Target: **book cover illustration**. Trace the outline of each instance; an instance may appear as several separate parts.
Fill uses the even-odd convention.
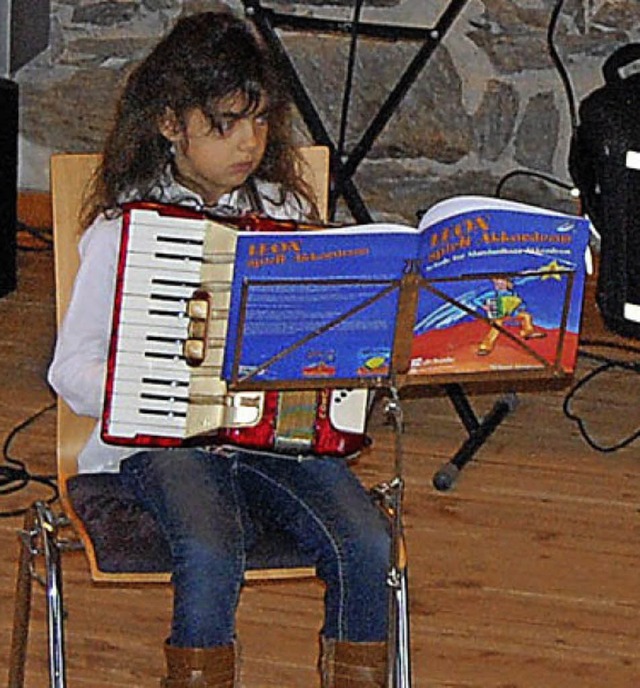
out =
[[[433,224],[429,232],[429,248],[420,265],[427,289],[421,291],[412,347],[411,373],[435,375],[454,371],[458,373],[553,368],[566,373],[573,372],[576,360],[585,278],[585,254],[588,238],[588,222],[581,218],[555,214],[524,207],[475,212]],[[422,224],[433,221],[427,215]]]
[[[404,374],[409,381],[445,375],[474,376],[526,370],[572,371],[575,362],[584,284],[584,258],[588,237],[588,222],[581,218],[498,199],[479,197],[457,197],[433,206],[417,228],[379,224],[310,232],[243,234],[238,238],[223,377],[238,385],[251,386],[276,381],[311,385],[325,379],[347,384],[381,384],[393,374]]]

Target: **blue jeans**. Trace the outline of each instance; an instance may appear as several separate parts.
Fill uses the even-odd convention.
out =
[[[173,562],[174,606],[170,644],[181,647],[207,647],[231,643],[235,636],[235,614],[243,581],[247,550],[251,545],[251,509],[258,509],[261,517],[290,532],[302,550],[313,554],[317,573],[326,585],[323,636],[352,642],[379,641],[386,639],[389,591],[387,581],[390,552],[389,521],[342,459],[322,457],[303,458],[263,455],[244,450],[223,454],[193,448],[140,452],[122,461],[121,477],[159,522],[170,544]]]

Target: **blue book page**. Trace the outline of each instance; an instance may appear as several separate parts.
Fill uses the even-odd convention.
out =
[[[424,282],[421,289],[413,336],[410,374],[421,375],[488,373],[510,370],[555,368],[569,374],[575,366],[585,281],[585,256],[589,234],[589,222],[583,218],[498,199],[459,197],[435,206],[423,219],[418,261]]]
[[[393,345],[400,280],[408,263],[417,255],[418,233],[416,228],[397,225],[375,224],[327,230],[281,233],[240,233],[237,245],[223,377],[234,382],[295,381],[299,380],[379,378],[388,374]]]
[[[417,228],[377,224],[313,232],[241,233],[237,246],[223,378],[235,384],[284,381],[337,380],[376,385],[389,378],[391,362],[409,368],[408,377],[455,375],[471,375],[526,370],[548,370],[571,373],[575,365],[583,298],[589,225],[586,219],[520,203],[485,197],[456,197],[435,205],[428,211]],[[394,357],[400,290],[406,295],[408,272],[418,277],[417,309],[412,320],[401,323],[400,335],[410,340],[410,354],[405,366]],[[396,350],[406,352],[406,341]]]

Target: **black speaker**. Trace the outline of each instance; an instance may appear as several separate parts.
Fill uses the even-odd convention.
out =
[[[5,79],[0,79],[0,297],[16,289],[16,238],[17,216],[17,168],[18,110],[18,86],[15,82]]]
[[[580,121],[571,143],[569,164],[572,177],[580,191],[584,207],[601,238],[599,274],[596,295],[596,299],[606,327],[621,335],[640,339],[640,72],[624,76],[624,69],[634,63],[640,64],[640,43],[630,43],[618,48],[605,62],[602,69],[605,84],[586,97],[579,105]]]

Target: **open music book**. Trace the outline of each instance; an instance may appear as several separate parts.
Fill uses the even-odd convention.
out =
[[[221,377],[234,389],[285,388],[345,385],[372,386],[395,383],[405,384],[528,376],[562,376],[573,372],[577,351],[589,230],[587,219],[514,202],[487,197],[461,196],[438,203],[426,213],[417,227],[377,224],[297,232],[236,233],[235,254],[224,362]]]

